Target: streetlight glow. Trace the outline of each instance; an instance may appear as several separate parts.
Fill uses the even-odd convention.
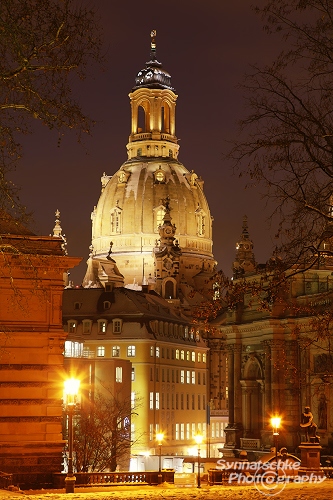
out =
[[[68,472],[65,481],[66,493],[74,493],[75,487],[76,478],[73,473],[73,414],[76,403],[78,393],[79,391],[80,383],[79,379],[71,378],[64,381],[64,392],[66,400],[66,406],[68,414]]]
[[[164,434],[162,433],[158,433],[157,435],[156,433],[156,438],[158,442],[159,446],[161,444],[164,438]]]
[[[277,416],[275,416],[271,418],[271,424],[273,428],[273,433],[275,434],[279,434],[279,428],[281,424],[281,417]]]
[[[64,391],[66,398],[66,404],[68,405],[73,404],[71,405],[75,404],[75,399],[79,392],[80,382],[80,380],[73,378],[71,378],[64,381]]]
[[[200,468],[200,445],[202,444],[203,440],[203,435],[199,433],[197,433],[194,437],[195,441],[197,445],[197,450],[198,456],[197,454],[198,467],[197,486],[197,488],[201,488]]]
[[[203,441],[203,436],[200,434],[196,434],[195,437],[195,441],[197,445],[201,445]]]
[[[159,466],[158,483],[161,484],[162,482],[161,465],[162,465],[161,462],[162,454],[161,456],[162,446],[162,442],[164,438],[164,434],[160,432],[156,434],[156,439],[158,443],[159,449]]]
[[[279,430],[281,423],[281,417],[277,416],[275,416],[271,418],[271,424],[273,429],[273,433],[275,452],[276,472],[275,482],[276,481],[278,480],[278,448]]]

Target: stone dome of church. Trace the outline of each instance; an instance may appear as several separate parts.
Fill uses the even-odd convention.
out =
[[[125,280],[125,285],[136,283],[140,285],[150,279],[156,278],[156,264],[154,260],[154,250],[159,244],[159,229],[163,223],[167,201],[172,223],[175,228],[175,241],[182,251],[179,266],[179,279],[190,283],[195,281],[195,276],[204,270],[213,272],[216,264],[212,252],[212,219],[207,201],[203,189],[203,181],[193,170],[189,171],[178,159],[179,146],[175,131],[175,109],[177,96],[171,86],[171,77],[159,64],[155,68],[161,72],[152,75],[149,84],[145,73],[142,82],[138,81],[140,72],[136,78],[136,85],[129,95],[131,103],[131,132],[127,146],[128,158],[113,175],[103,174],[101,179],[102,187],[100,198],[92,214],[92,236],[91,259],[103,259],[112,256]],[[151,59],[146,68],[151,68],[151,61],[155,64],[155,32],[152,32]],[[89,287],[95,281],[88,271],[82,284]]]

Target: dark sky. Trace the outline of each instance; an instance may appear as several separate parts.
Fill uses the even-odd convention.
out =
[[[266,221],[268,214],[260,195],[255,189],[245,189],[243,181],[233,174],[223,155],[229,147],[227,141],[237,134],[236,122],[244,115],[242,91],[236,88],[250,64],[267,61],[277,49],[275,40],[263,33],[261,20],[249,8],[255,0],[171,0],[162,2],[141,0],[88,0],[97,5],[105,33],[106,62],[104,70],[92,68],[86,81],[75,88],[85,112],[98,122],[83,146],[77,143],[75,135],[69,132],[58,147],[57,136],[41,126],[35,125],[34,133],[24,140],[24,155],[16,174],[16,181],[21,187],[21,199],[34,214],[35,224],[33,228],[37,234],[51,234],[53,229],[56,209],[60,210],[62,227],[67,238],[69,255],[83,257],[83,263],[70,274],[76,285],[80,283],[85,271],[91,237],[91,212],[99,197],[103,171],[111,176],[127,158],[126,147],[130,130],[130,108],[128,94],[132,89],[137,72],[144,67],[150,52],[150,30],[157,29],[157,56],[171,76],[178,97],[176,115],[176,134],[180,141],[179,159],[189,170],[193,170],[205,180],[204,189],[214,221],[213,226],[214,254],[220,268],[229,275],[235,252],[235,244],[241,233],[243,216],[248,215],[249,228],[258,262],[264,262],[269,258],[273,242]]]

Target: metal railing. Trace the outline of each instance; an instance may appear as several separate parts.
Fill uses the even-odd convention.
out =
[[[9,473],[1,472],[0,470],[0,489],[7,489],[9,486],[13,484],[13,475]]]
[[[159,484],[160,480],[159,475],[162,475],[162,482],[174,483],[174,470],[162,470],[160,474],[158,471],[131,472],[127,471],[121,472],[86,472],[88,473],[80,472],[74,473],[76,478],[75,487],[98,486],[103,486],[131,484],[154,485]],[[57,490],[65,487],[65,482],[66,474],[62,474],[54,474],[54,486]]]

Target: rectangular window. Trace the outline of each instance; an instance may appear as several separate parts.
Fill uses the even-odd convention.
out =
[[[119,357],[120,355],[120,346],[113,346],[112,349],[112,357]]]
[[[190,361],[190,351],[187,351],[186,354],[186,360],[189,361]]]
[[[107,329],[107,322],[104,320],[99,320],[98,325],[98,332],[101,333],[105,334]]]
[[[154,357],[154,346],[150,346],[150,356],[153,357]]]
[[[156,379],[155,379],[158,383],[159,379],[159,370],[160,369],[156,368]]]
[[[159,392],[156,392],[155,399],[155,408],[158,409],[159,409],[160,403],[160,397]]]
[[[202,376],[203,374],[202,380],[203,378],[203,385],[206,385],[206,374],[204,371],[203,373]]]
[[[176,395],[176,410],[178,410],[179,396],[177,392]]]
[[[135,369],[136,368],[132,367],[131,372],[131,381],[135,381]]]
[[[152,392],[150,392],[150,397],[149,401],[150,401],[149,405],[150,409],[154,409],[154,393]]]
[[[131,392],[131,409],[134,409],[135,408],[136,400],[136,396],[135,392]]]
[[[195,423],[192,423],[191,425],[192,431],[191,429],[192,437],[193,438],[194,438],[196,434],[196,428]]]
[[[195,396],[196,395],[192,394],[192,410],[195,410]]]
[[[203,353],[202,355],[202,359],[203,363],[206,363],[206,353]]]
[[[200,405],[201,401],[200,395],[198,395],[198,401],[197,399],[198,404],[197,405],[197,409],[200,410],[201,408],[201,403]]]
[[[190,424],[188,423],[186,423],[186,439],[189,440],[190,438]]]
[[[189,394],[186,394],[186,409],[189,410],[190,408],[190,398]]]
[[[183,440],[185,439],[185,428],[184,423],[181,423],[180,426],[180,439]]]
[[[151,442],[154,438],[154,429],[153,424],[149,424],[149,439]]]
[[[179,425],[177,422],[175,425],[175,439],[178,440],[179,440]]]
[[[90,320],[87,320],[83,321],[83,333],[86,334],[87,334],[91,332],[91,322]]]
[[[170,396],[168,391],[166,394],[166,405],[167,409],[170,409]]]
[[[185,372],[186,371],[182,370],[180,372],[180,381],[183,385],[185,382]]]
[[[74,321],[69,321],[68,324],[68,332],[71,333],[75,333],[76,331],[76,322]]]
[[[157,345],[156,350],[156,358],[159,358],[160,356],[160,349]]]
[[[122,383],[122,367],[116,367],[116,383]]]
[[[150,381],[153,381],[153,369],[151,366],[150,371]]]
[[[191,376],[191,380],[192,384],[195,384],[196,383],[195,378],[195,371],[192,371]]]
[[[185,359],[185,354],[184,350],[181,350],[180,355],[180,359],[183,360]]]
[[[170,372],[168,367],[167,372],[167,382],[170,382]]]
[[[135,354],[136,350],[134,345],[131,345],[127,347],[127,356],[130,357],[135,357]]]
[[[192,351],[191,356],[192,363],[193,362],[195,362],[195,351]]]
[[[97,349],[97,356],[100,357],[104,357],[105,355],[105,347],[103,346],[98,346]]]
[[[166,393],[162,392],[161,397],[161,408],[164,409],[165,409],[165,394]]]
[[[174,410],[175,409],[174,400],[174,394],[172,394],[171,397],[171,409]]]
[[[183,410],[184,408],[184,395],[182,392],[180,398],[181,396],[181,408],[179,409]]]
[[[202,353],[198,352],[197,357],[199,364],[201,361],[201,354]]]
[[[114,319],[113,322],[113,334],[120,334],[122,329],[122,321],[119,319]]]
[[[162,382],[165,382],[165,372],[163,367],[162,370]]]
[[[199,371],[197,375],[198,385],[202,384],[201,383],[201,374]]]
[[[189,384],[191,383],[191,373],[188,369],[186,372],[186,383]]]
[[[176,349],[175,354],[176,359],[179,359],[179,351],[180,350]]]

